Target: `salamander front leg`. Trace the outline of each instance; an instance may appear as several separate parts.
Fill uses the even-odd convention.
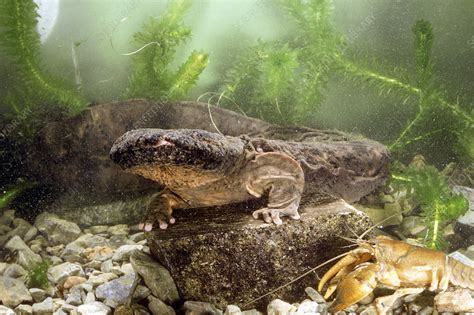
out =
[[[268,194],[268,202],[267,207],[257,210],[253,212],[253,217],[257,219],[262,216],[264,221],[268,223],[283,224],[279,215],[288,216],[292,219],[298,220],[300,217],[298,210],[299,205],[304,186],[304,174],[298,162],[286,154],[273,152],[269,153],[264,153],[260,154],[252,161],[248,176],[248,180],[246,188],[248,193],[258,198],[267,192]]]
[[[170,191],[165,189],[157,194],[152,198],[148,204],[147,209],[147,214],[144,222],[139,224],[139,228],[147,231],[151,231],[155,222],[158,221],[159,226],[161,229],[165,229],[168,227],[168,223],[173,224],[177,221],[175,219],[172,215],[173,209],[180,208],[184,208],[188,205],[184,201]]]

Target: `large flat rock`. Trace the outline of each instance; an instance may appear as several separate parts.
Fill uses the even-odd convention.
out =
[[[317,265],[345,251],[347,243],[339,236],[354,237],[353,232],[360,234],[371,225],[366,215],[341,200],[329,204],[301,206],[301,220],[297,221],[286,219],[283,225],[278,226],[253,219],[250,214],[255,205],[236,205],[232,207],[184,210],[175,212],[177,223],[166,230],[156,229],[147,234],[152,253],[170,272],[176,283],[182,299],[187,300],[207,301],[221,308],[229,304],[243,305],[260,296],[286,283]],[[278,298],[291,302],[301,301],[305,297],[304,288],[308,286],[314,287],[318,281],[316,272],[307,276],[246,308],[258,307],[263,310],[270,300]]]

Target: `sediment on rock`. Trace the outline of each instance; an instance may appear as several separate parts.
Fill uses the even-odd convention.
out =
[[[253,219],[249,212],[244,210],[245,205],[221,208],[185,210],[174,214],[178,222],[167,230],[156,229],[147,235],[152,254],[169,270],[183,299],[209,302],[221,308],[229,304],[243,305],[306,272],[311,268],[346,250],[342,248],[346,243],[340,236],[353,236],[352,232],[361,233],[371,225],[366,216],[343,201],[337,201],[330,204],[315,206],[308,205],[301,208],[301,220],[297,221],[287,220],[280,226]],[[248,307],[263,309],[273,298],[280,298],[286,301],[298,301],[305,297],[304,289],[317,283],[317,273],[311,274]]]

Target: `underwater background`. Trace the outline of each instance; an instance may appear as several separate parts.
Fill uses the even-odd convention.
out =
[[[302,25],[291,15],[290,8],[273,1],[242,1],[237,5],[231,1],[198,1],[178,14],[191,33],[185,35],[175,44],[173,56],[169,61],[170,68],[177,68],[194,51],[203,52],[209,59],[193,88],[180,98],[194,100],[207,92],[222,93],[233,69],[238,68],[242,58],[253,49],[274,50],[274,55],[256,62],[287,62],[279,69],[287,82],[295,79],[305,62],[326,63],[324,77],[315,82],[319,93],[303,111],[310,116],[303,125],[322,128],[335,128],[364,134],[381,141],[391,141],[401,132],[407,121],[416,114],[416,99],[405,100],[411,93],[397,94],[397,86],[388,84],[380,88],[375,85],[385,83],[375,79],[371,88],[367,76],[348,73],[329,58],[337,53],[347,56],[349,61],[355,61],[360,71],[368,70],[382,76],[415,80],[416,66],[413,27],[416,21],[422,19],[430,22],[434,38],[430,47],[430,55],[437,92],[444,93],[451,103],[458,104],[467,113],[472,112],[473,24],[471,16],[474,11],[472,2],[467,0],[454,2],[434,1],[347,1],[322,2],[331,10],[322,14],[321,21],[308,20],[315,25],[329,23],[327,34],[313,32],[310,25]],[[87,103],[100,103],[124,98],[133,69],[134,55],[124,55],[140,48],[133,38],[150,16],[158,16],[166,9],[167,3],[163,1],[132,1],[107,2],[85,1],[47,1],[39,2],[47,13],[40,20],[41,43],[37,48],[43,69],[60,80],[74,84],[75,70],[79,71],[81,83],[81,95]],[[452,162],[456,154],[448,150],[452,137],[451,132],[442,132],[445,139],[429,145],[417,143],[431,152],[433,163],[440,165]],[[2,95],[7,95],[16,86],[10,57],[4,55],[0,61]],[[302,54],[311,49],[319,50],[308,61],[291,54]],[[282,106],[297,107],[296,101],[287,101]],[[311,36],[319,36],[321,42],[312,41]],[[76,69],[74,65],[71,44],[74,48]],[[263,48],[266,45],[278,45],[277,51],[272,47]],[[266,114],[268,119],[275,113],[271,110]],[[294,99],[298,100],[297,91],[292,91]],[[296,59],[272,60],[271,57]]]
[[[115,130],[114,122],[135,114],[131,105],[143,106],[142,100],[179,106],[181,101],[200,102],[210,111],[219,107],[299,132],[305,128],[338,130],[358,138],[375,140],[386,146],[391,155],[390,172],[386,184],[359,202],[361,207],[374,223],[398,214],[382,231],[401,238],[412,238],[429,248],[466,254],[474,239],[473,192],[474,168],[474,1],[468,0],[251,0],[173,0],[167,1],[135,0],[0,0],[0,212],[0,245],[4,245],[14,236],[25,237],[32,224],[38,228],[49,219],[47,210],[65,208],[64,212],[77,213],[64,219],[71,221],[84,214],[69,242],[84,234],[135,235],[119,244],[146,246],[144,232],[134,227],[91,228],[83,226],[113,208],[120,212],[142,202],[140,198],[121,209],[116,203],[130,196],[128,191],[120,191],[112,197],[102,191],[92,197],[84,192],[95,187],[82,187],[82,177],[76,186],[66,187],[55,176],[68,173],[68,164],[78,163],[77,173],[69,172],[67,182],[90,172],[90,181],[94,183],[97,164],[109,166],[108,152],[112,143],[98,143],[108,154],[97,158],[102,164],[90,163],[96,148],[81,148],[88,141],[79,137],[89,131]],[[48,286],[47,270],[60,262],[34,259],[23,275],[29,288]],[[103,104],[109,109],[114,101],[128,105],[110,115],[85,117]],[[156,115],[173,124],[177,120],[160,107]],[[122,270],[116,275],[127,276],[129,253],[120,261]],[[31,242],[45,234],[49,240],[48,248],[58,245],[42,229]],[[81,152],[89,155],[74,160],[63,152]],[[35,250],[41,254],[47,247],[40,239]],[[10,250],[0,251],[0,262],[11,256]],[[120,219],[134,221],[137,215],[124,213]],[[61,260],[69,262],[75,260],[62,252]],[[48,166],[58,174],[44,173]],[[176,299],[165,303],[176,308]],[[128,130],[136,125],[118,126]]]

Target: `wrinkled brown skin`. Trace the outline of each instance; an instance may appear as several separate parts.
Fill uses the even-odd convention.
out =
[[[445,291],[450,284],[466,288],[474,289],[474,269],[446,256],[443,252],[412,245],[402,241],[394,240],[383,237],[378,237],[362,243],[360,247],[352,251],[336,263],[322,278],[317,288],[321,292],[326,283],[330,282],[325,294],[325,299],[329,298],[336,289],[337,291],[336,298],[330,307],[328,311],[334,313],[342,310],[358,302],[370,294],[379,283],[396,290],[393,295],[376,299],[374,303],[379,314],[386,314],[397,298],[409,294],[419,293],[425,289],[432,291],[439,290]]]
[[[288,216],[293,219],[300,219],[298,209],[303,192],[311,195],[325,187],[329,187],[328,195],[343,198],[350,202],[367,194],[384,182],[387,172],[386,168],[388,155],[384,147],[375,145],[371,150],[372,143],[352,142],[320,143],[316,146],[310,143],[242,137],[227,137],[206,131],[181,129],[175,130],[145,129],[128,131],[114,143],[110,154],[111,158],[125,170],[163,184],[167,188],[156,195],[148,206],[149,213],[144,230],[151,230],[153,221],[158,221],[160,228],[167,228],[168,223],[174,223],[173,209],[206,207],[236,203],[268,196],[268,206],[253,212],[255,218],[262,216],[267,223],[282,224],[281,216]],[[358,164],[350,156],[368,155],[367,161]],[[350,148],[342,154],[337,151],[341,148]],[[355,165],[354,170],[350,170],[351,165]],[[332,155],[334,161],[327,157]]]

